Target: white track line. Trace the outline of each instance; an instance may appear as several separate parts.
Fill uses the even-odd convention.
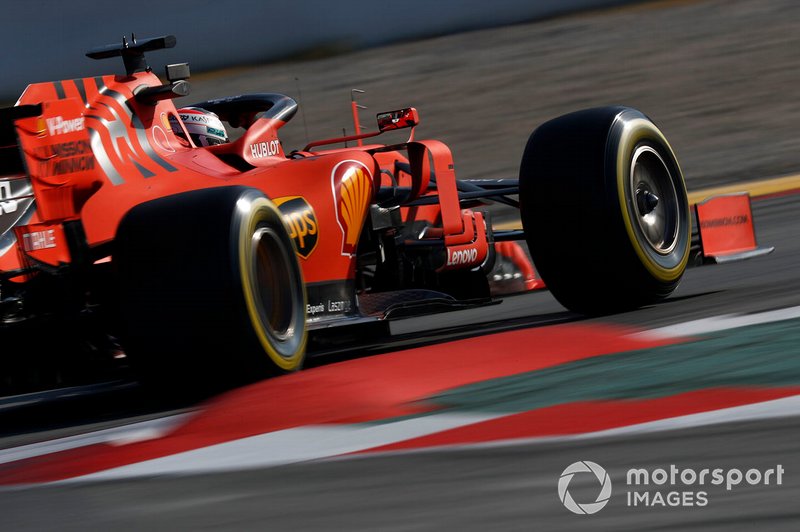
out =
[[[440,414],[366,427],[362,425],[318,426],[300,427],[242,439],[61,481],[66,483],[125,479],[166,475],[183,475],[228,472],[272,467],[313,460],[363,458],[372,456],[551,443],[636,435],[736,422],[761,420],[796,416],[800,410],[800,395],[758,403],[681,416],[583,434],[526,438],[476,443],[468,443],[395,451],[358,454],[350,454],[439,432],[512,415],[508,414]]]
[[[443,452],[455,450],[503,447],[536,444],[544,444],[588,440],[645,434],[691,428],[696,428],[727,423],[753,421],[800,416],[800,395],[711,411],[668,418],[632,425],[586,433],[554,436],[542,436],[471,443],[463,443],[424,448],[397,450],[330,457],[337,460],[401,454],[410,454],[428,452]]]
[[[652,339],[664,339],[695,336],[741,327],[800,318],[800,306],[799,306],[752,314],[729,314],[700,319],[635,333],[631,336]]]
[[[211,473],[270,467],[286,464],[307,461],[355,452],[501,417],[508,414],[435,414],[396,422],[371,425],[322,425],[299,427],[245,438],[107,470],[65,481],[90,481],[128,478],[145,476]]]
[[[106,443],[114,445],[123,445],[129,443],[162,437],[185,420],[191,414],[179,414],[162,418],[139,422],[121,426],[87,433],[0,450],[0,464],[21,460],[101,443]]]
[[[61,482],[105,480],[146,476],[207,473],[267,467],[326,458],[341,458],[345,455],[510,415],[504,414],[453,413],[432,415],[375,425],[322,425],[298,427],[236,440],[95,473]],[[396,453],[565,441],[610,437],[696,427],[730,422],[789,417],[800,413],[800,395],[759,403],[682,416],[595,432],[574,435],[530,438],[391,452]],[[0,464],[99,443],[124,444],[163,436],[190,414],[173,416],[0,451]],[[693,336],[751,325],[800,318],[800,306],[749,315],[730,314],[697,320],[655,329],[635,334],[654,338],[667,338]]]

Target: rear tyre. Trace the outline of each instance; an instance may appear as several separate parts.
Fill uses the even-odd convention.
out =
[[[520,179],[521,216],[531,254],[537,269],[556,299],[570,310],[587,314],[600,314],[628,310],[658,301],[673,292],[683,275],[689,257],[690,237],[690,213],[683,177],[676,158],[665,137],[647,117],[637,110],[623,107],[604,107],[576,112],[551,120],[535,130],[528,141],[521,164]]]
[[[293,245],[277,207],[258,190],[241,187],[225,187],[189,192],[159,199],[134,207],[120,223],[115,241],[114,261],[119,284],[120,316],[125,351],[143,383],[169,395],[189,393],[204,395],[253,381],[275,373],[300,369],[304,358],[307,333],[305,312],[306,298],[302,276]]]

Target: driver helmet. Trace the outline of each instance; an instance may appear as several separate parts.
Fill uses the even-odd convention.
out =
[[[209,146],[227,143],[229,140],[225,127],[219,117],[214,113],[198,107],[186,107],[177,110],[178,115],[189,134],[195,146]],[[182,129],[176,122],[174,115],[170,115],[170,120],[173,131],[177,136],[186,139]]]

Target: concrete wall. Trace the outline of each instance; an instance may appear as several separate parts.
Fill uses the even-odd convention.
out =
[[[92,61],[83,54],[93,47],[120,41],[123,34],[134,32],[142,37],[172,34],[178,38],[178,46],[171,50],[150,55],[150,64],[161,74],[164,63],[189,61],[194,71],[269,61],[318,47],[351,49],[463,30],[521,22],[571,11],[620,3],[624,0],[406,0],[395,2],[376,0],[300,0],[279,2],[271,0],[212,1],[208,0],[68,0],[0,0],[2,58],[1,63],[0,100],[14,100],[28,83],[120,72],[122,67],[119,59]]]

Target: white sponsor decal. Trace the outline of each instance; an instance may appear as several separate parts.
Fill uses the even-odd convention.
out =
[[[345,300],[336,301],[328,299],[326,303],[321,302],[317,304],[307,304],[307,314],[311,316],[322,313],[336,313],[349,312],[352,307],[352,302]]]
[[[312,316],[318,313],[325,312],[325,305],[321,303],[313,305],[307,303],[307,314]]]
[[[157,146],[164,151],[173,152],[177,151],[169,144],[169,139],[165,131],[159,126],[155,125],[152,129],[152,136],[153,140]]]
[[[447,254],[447,265],[450,266],[466,264],[470,264],[476,260],[478,253],[477,249],[472,249],[452,251],[448,247]]]
[[[42,231],[36,231],[23,234],[23,243],[25,251],[34,251],[43,249],[54,248],[56,247],[54,231],[53,229]]]
[[[12,213],[16,211],[18,207],[18,201],[11,198],[11,188],[9,182],[0,182],[0,215]]]
[[[328,312],[347,312],[351,309],[351,305],[350,301],[332,301],[328,300]]]
[[[57,116],[52,118],[47,118],[46,121],[50,136],[51,135],[60,135],[84,130],[84,117],[80,117],[72,119],[65,119],[61,116]]]
[[[250,145],[251,155],[254,158],[260,158],[277,155],[280,151],[280,143],[276,140],[266,142],[262,142]]]
[[[187,122],[197,122],[205,124],[209,123],[209,119],[207,116],[195,114],[181,114],[180,117],[182,121]]]

